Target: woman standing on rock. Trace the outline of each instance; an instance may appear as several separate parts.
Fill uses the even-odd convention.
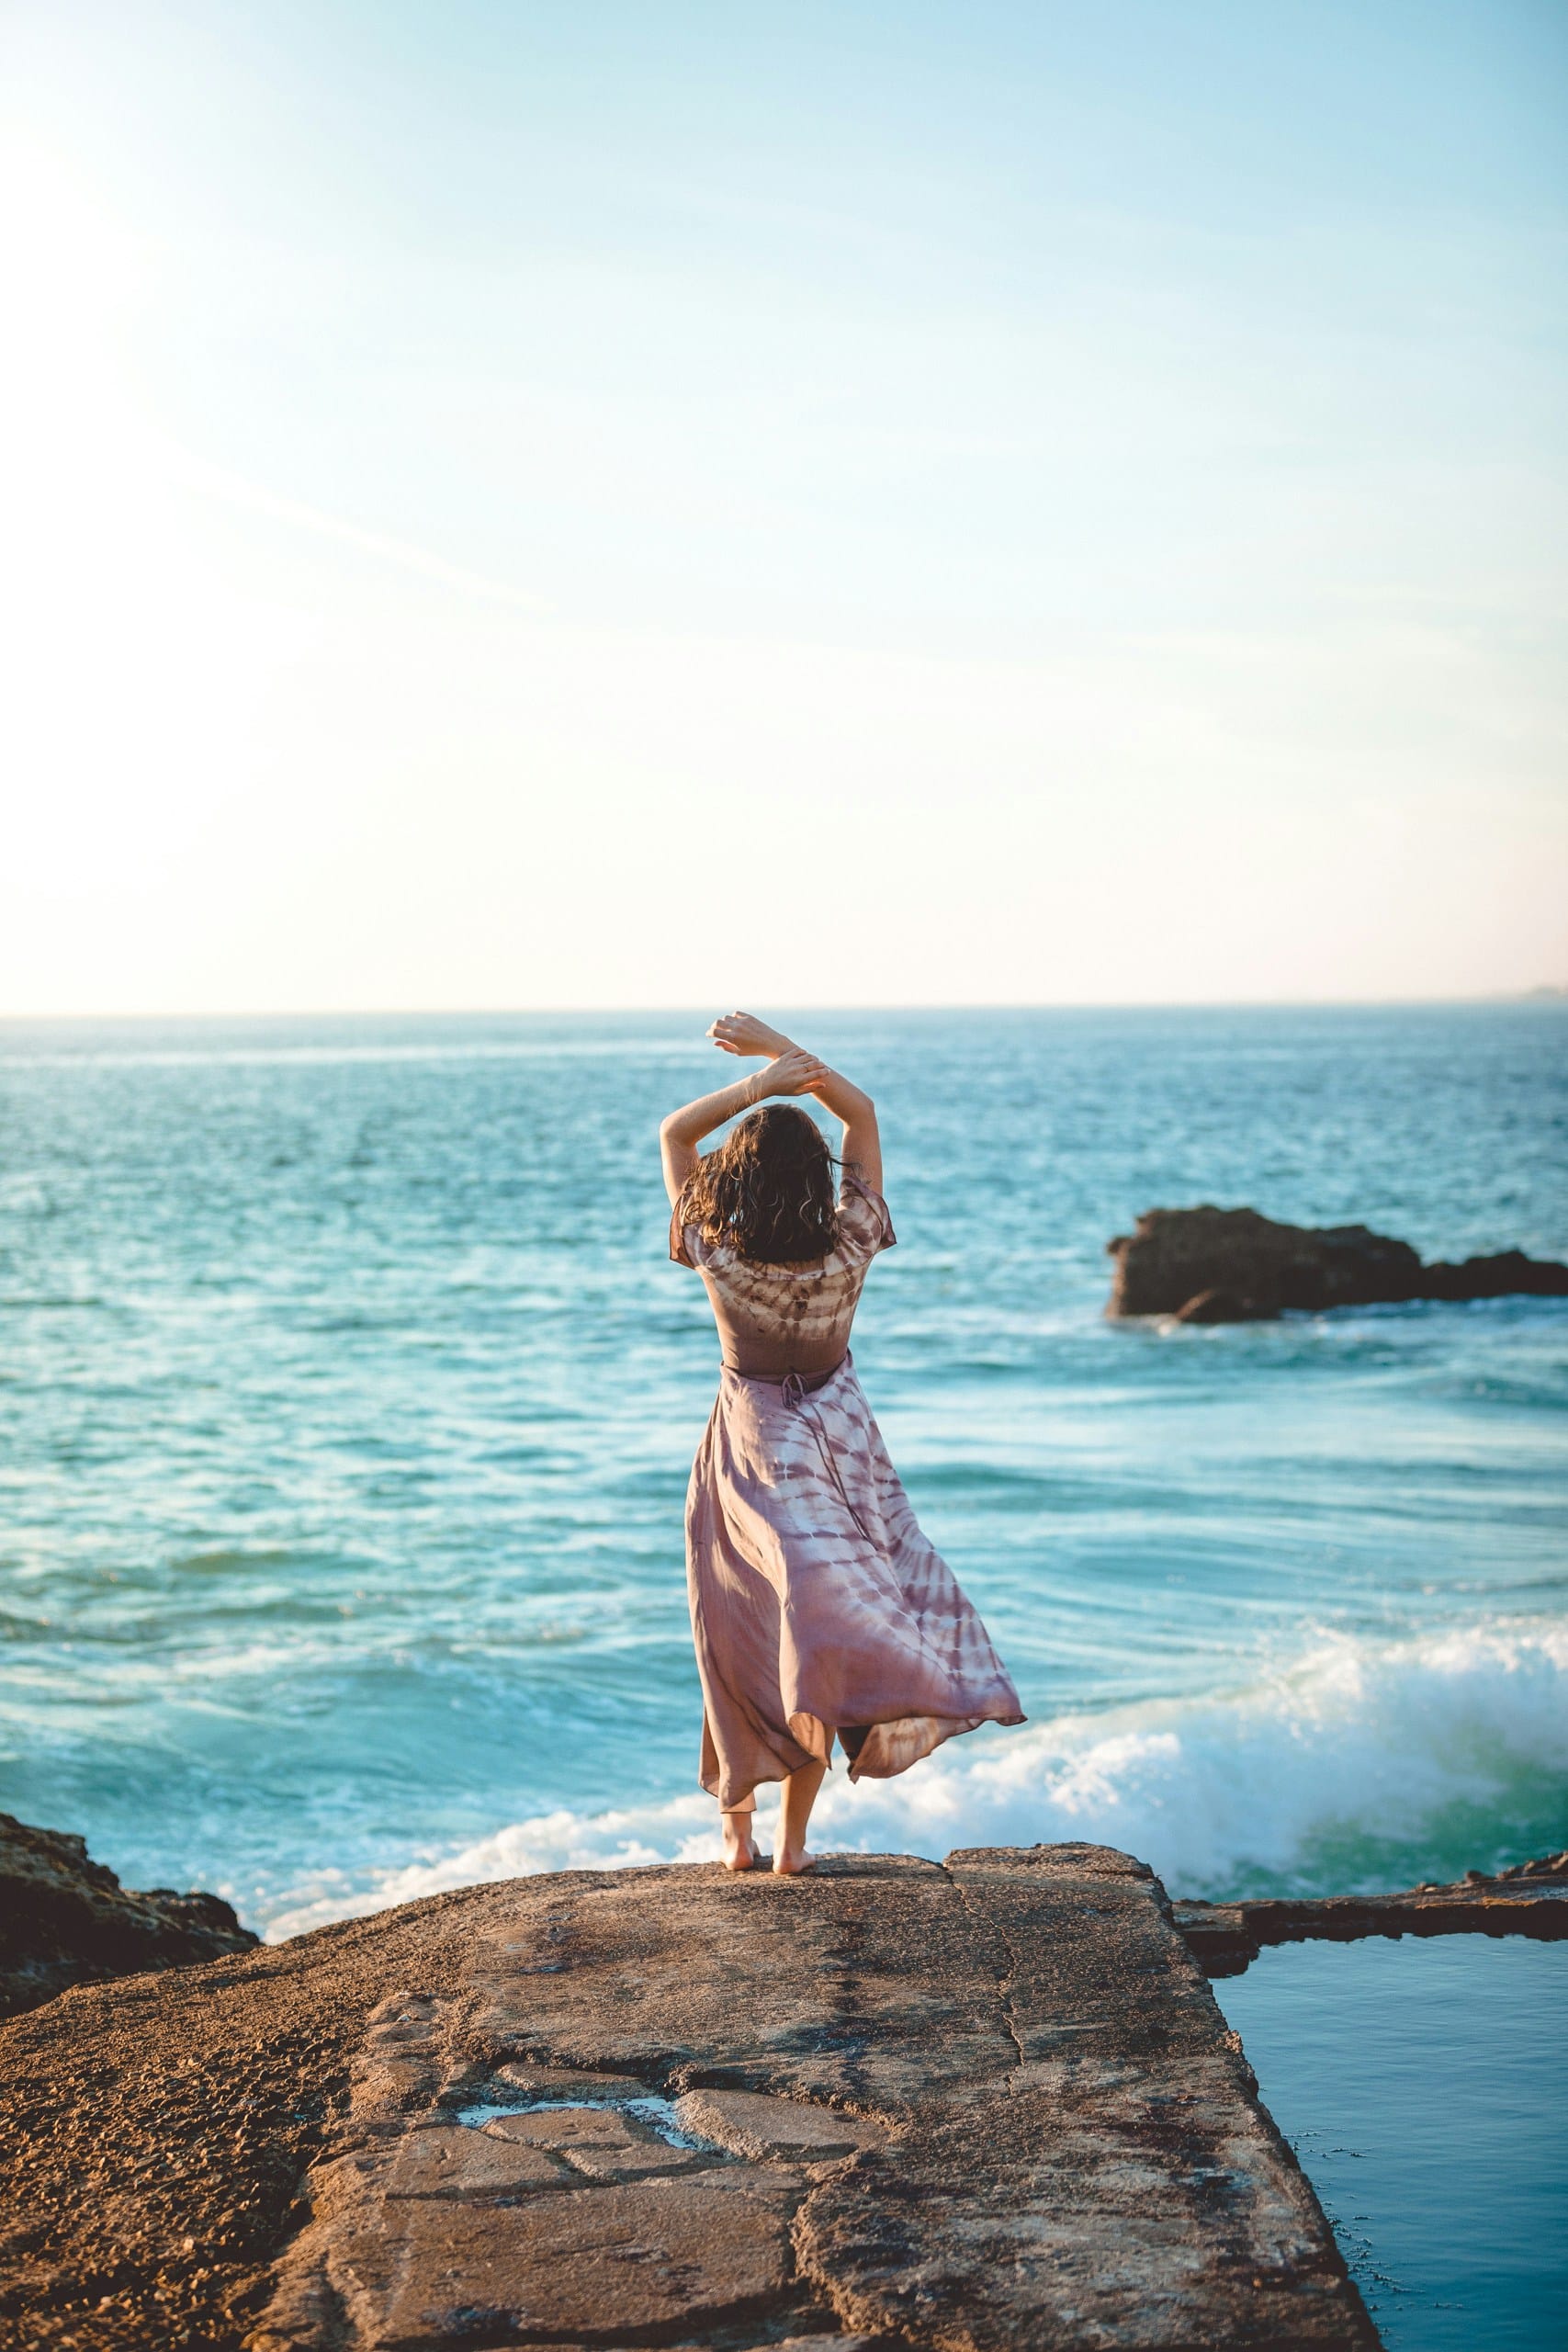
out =
[[[976,1611],[917,1523],[847,1353],[851,1327],[871,1259],[896,1240],[883,1197],[879,1130],[871,1098],[766,1023],[739,1012],[717,1020],[707,1034],[728,1054],[765,1057],[768,1068],[671,1114],[660,1132],[671,1210],[671,1258],[701,1272],[716,1315],[724,1362],[718,1395],[691,1476],[686,1517],[689,1600],[705,1707],[700,1781],[721,1805],[726,1865],[742,1871],[757,1862],[751,1822],[758,1782],[784,1782],[774,1872],[809,1870],[806,1828],[837,1735],[854,1779],[891,1777],[980,1722],[1022,1723],[1016,1692]],[[810,1094],[843,1122],[842,1180],[835,1200],[830,1153],[817,1123],[804,1111],[767,1098]],[[699,1156],[702,1138],[741,1112],[747,1114],[716,1150]]]

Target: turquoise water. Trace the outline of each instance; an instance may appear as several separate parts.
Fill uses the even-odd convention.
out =
[[[0,1590],[5,1721],[0,1805],[76,1830],[131,1883],[217,1886],[271,1934],[485,1873],[712,1851],[713,1809],[694,1786],[698,1705],[682,1587],[682,1495],[714,1385],[716,1349],[700,1285],[668,1262],[654,1130],[661,1111],[730,1073],[687,1015],[92,1023],[0,1027]],[[1361,1217],[1444,1256],[1509,1244],[1568,1258],[1568,1012],[1552,1004],[1384,1011],[832,1014],[798,1025],[878,1095],[899,1247],[874,1268],[854,1344],[863,1378],[922,1517],[978,1601],[1018,1680],[1031,1724],[955,1742],[902,1781],[826,1793],[825,1842],[941,1853],[958,1843],[1089,1836],[1134,1848],[1184,1892],[1380,1886],[1568,1844],[1567,1306],[1540,1300],[1393,1309],[1213,1331],[1107,1327],[1105,1242],[1148,1205],[1213,1199],[1316,1222]]]
[[[1568,1946],[1462,1935],[1440,1939],[1298,1945],[1264,1952],[1245,1974],[1214,1988],[1259,2077],[1260,2092],[1314,2181],[1389,2352],[1563,2352],[1568,2331]]]

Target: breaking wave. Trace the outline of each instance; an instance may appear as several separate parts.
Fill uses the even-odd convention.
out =
[[[936,1859],[959,1847],[1085,1839],[1127,1849],[1148,1860],[1177,1894],[1349,1891],[1458,1874],[1568,1843],[1568,1626],[1498,1621],[1391,1644],[1332,1635],[1258,1685],[1226,1694],[1049,1719],[1007,1734],[988,1728],[946,1747],[899,1780],[851,1786],[838,1770],[825,1786],[813,1822],[818,1849],[910,1852]],[[522,1820],[453,1852],[378,1874],[372,1885],[298,1887],[267,1922],[268,1939],[463,1885],[540,1871],[707,1860],[719,1850],[712,1800],[699,1792],[590,1815],[561,1808]],[[761,1829],[766,1844],[769,1804],[763,1793]]]

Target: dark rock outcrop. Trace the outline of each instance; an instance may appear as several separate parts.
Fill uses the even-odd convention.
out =
[[[1258,2098],[1251,2072],[1146,1867],[1106,1849],[1074,1845],[954,1853],[944,1866],[903,1857],[829,1856],[808,1878],[732,1877],[715,1865],[564,1873],[463,1890],[196,1971],[86,1987],[0,2031],[0,2144],[10,2139],[17,2224],[0,2245],[0,2343],[63,2340],[87,2352],[159,2352],[186,2342],[291,2352],[518,2344],[784,2352],[1001,2352],[1001,2347],[1303,2346],[1374,2352],[1376,2338],[1310,2187]]]
[[[81,1837],[33,1827],[0,1813],[0,2018],[46,2003],[72,1984],[192,1964],[253,1949],[259,1939],[240,1924],[229,1904],[209,1893],[123,1889],[115,1872],[91,1860]]]
[[[1568,1296],[1568,1265],[1530,1259],[1517,1250],[1459,1262],[1425,1263],[1409,1245],[1359,1225],[1311,1229],[1270,1220],[1252,1208],[1225,1209],[1205,1205],[1185,1210],[1155,1209],[1141,1216],[1132,1236],[1118,1236],[1107,1247],[1117,1266],[1107,1313],[1114,1318],[1162,1315],[1201,1324],[1273,1318],[1287,1309],[1311,1310],[1427,1300],[1461,1301],[1516,1295]]]
[[[1385,1895],[1255,1900],[1224,1905],[1183,1900],[1173,1905],[1174,1920],[1207,1975],[1213,1979],[1241,1974],[1264,1947],[1312,1939],[1348,1941],[1371,1937],[1433,1936],[1458,1933],[1523,1936],[1540,1940],[1568,1939],[1568,1849],[1489,1876],[1476,1870],[1448,1886],[1432,1883]]]

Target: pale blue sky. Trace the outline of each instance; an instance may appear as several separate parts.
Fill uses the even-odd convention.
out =
[[[6,724],[18,858],[0,883],[0,1010],[739,1001],[1090,1001],[1470,993],[1568,978],[1562,659],[1568,17],[1543,6],[1168,6],[512,5],[13,0],[5,16],[14,317],[23,336],[5,429],[21,519],[9,568],[25,688]]]

